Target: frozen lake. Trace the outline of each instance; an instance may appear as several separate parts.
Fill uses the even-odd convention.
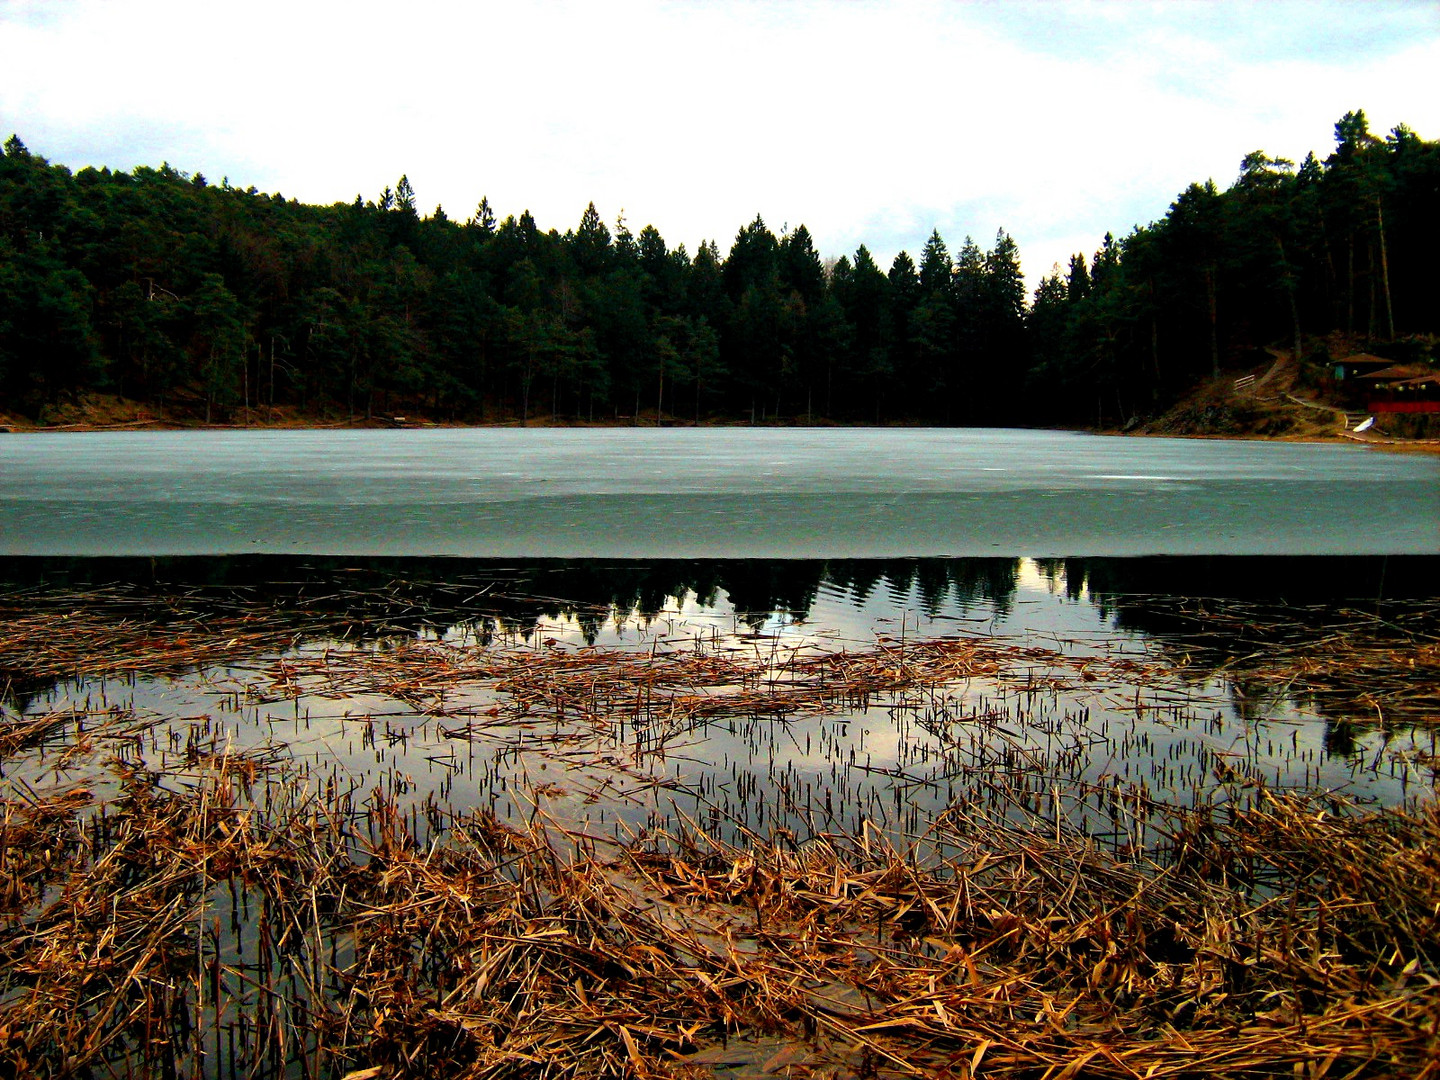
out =
[[[411,431],[234,431],[7,435],[0,439],[0,555],[159,555],[247,553],[489,557],[806,558],[1021,555],[1035,556],[1434,554],[1440,544],[1440,458],[1379,453],[1345,445],[1128,438],[1002,429],[480,429]]]

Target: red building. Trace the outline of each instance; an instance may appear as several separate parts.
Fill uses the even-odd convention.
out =
[[[1364,388],[1368,410],[1374,413],[1440,413],[1440,373],[1421,365],[1403,365],[1397,364],[1354,375],[1353,382]]]

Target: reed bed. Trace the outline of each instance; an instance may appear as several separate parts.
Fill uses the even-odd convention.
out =
[[[1355,713],[1376,724],[1440,720],[1440,600],[1388,601],[1369,610],[1353,607],[1305,607],[1278,611],[1271,607],[1233,603],[1199,603],[1181,598],[1151,597],[1144,604],[1149,615],[1163,614],[1174,642],[1167,651],[1177,667],[1228,680],[1257,695],[1282,693],[1305,697],[1326,711]]]
[[[9,619],[0,632],[0,665],[13,688],[57,679],[221,669],[207,680],[247,706],[395,699],[453,740],[509,739],[536,727],[578,744],[571,757],[591,770],[644,772],[612,757],[597,737],[621,726],[653,749],[698,726],[733,721],[773,724],[881,705],[910,715],[944,745],[997,737],[1004,752],[954,755],[964,783],[934,817],[876,824],[827,813],[803,833],[720,821],[716,802],[670,803],[669,827],[604,832],[551,813],[550,785],[536,780],[515,793],[528,807],[512,817],[322,782],[276,744],[240,750],[197,727],[156,738],[166,720],[117,706],[0,707],[0,1076],[229,1078],[576,1077],[1440,1077],[1440,809],[1432,797],[1385,810],[1267,786],[1260,776],[1219,766],[1206,798],[1178,805],[1110,775],[1097,781],[1033,754],[964,691],[970,682],[1026,696],[1081,690],[1153,710],[1187,673],[1232,665],[1268,693],[1304,691],[1351,701],[1357,685],[1343,658],[1363,664],[1365,693],[1382,714],[1424,724],[1438,685],[1431,640],[1415,632],[1352,633],[1322,656],[1293,642],[1221,661],[998,641],[981,635],[878,639],[857,647],[782,649],[724,639],[657,638],[648,649],[596,649],[510,639],[290,645],[327,623],[323,612],[137,610],[62,604]]]
[[[745,1076],[1429,1076],[1440,1062],[1440,815],[1433,804],[1412,812],[1331,812],[1325,802],[1266,792],[1247,808],[1182,809],[1117,800],[1116,813],[1160,814],[1164,839],[1150,849],[1110,850],[1044,814],[1017,821],[1014,806],[956,805],[904,848],[877,834],[814,836],[804,844],[723,842],[691,822],[667,834],[619,841],[575,833],[539,816],[516,830],[481,812],[449,817],[429,844],[418,843],[399,809],[377,793],[361,802],[307,796],[283,767],[224,754],[189,772],[161,778],[111,757],[123,794],[103,807],[78,789],[1,801],[0,1060],[8,1076]]]
[[[932,640],[881,639],[854,652],[831,649],[777,656],[735,650],[728,656],[697,639],[672,642],[637,656],[621,650],[553,650],[549,656],[523,644],[523,637],[470,606],[426,611],[397,584],[390,590],[257,600],[240,591],[157,591],[122,585],[74,591],[34,588],[0,595],[0,690],[27,692],[67,678],[186,672],[290,651],[304,641],[399,643],[399,651],[343,649],[302,670],[338,685],[348,676],[385,688],[379,665],[391,665],[390,686],[410,694],[404,680],[418,678],[413,691],[432,712],[444,712],[436,691],[472,679],[503,681],[519,702],[564,709],[563,701],[581,698],[617,664],[617,684],[659,691],[676,714],[738,711],[761,703],[747,693],[757,688],[781,712],[821,698],[843,697],[849,678],[857,698],[968,677],[1021,678],[1031,689],[1062,689],[1080,682],[1147,683],[1174,677],[1228,680],[1241,694],[1302,697],[1321,710],[1363,723],[1431,723],[1440,718],[1440,601],[1391,601],[1374,612],[1351,608],[1282,611],[1237,603],[1196,603],[1181,597],[1145,597],[1145,611],[1162,614],[1170,629],[1164,649],[1144,656],[1097,649],[1084,656],[1064,647],[1040,648],[974,635]],[[478,630],[467,648],[417,640],[417,628],[440,630],[455,623]],[[740,697],[717,703],[715,691],[729,684]],[[488,590],[470,590],[470,605],[485,598]]]
[[[838,704],[861,709],[875,699],[916,689],[929,690],[970,679],[1035,692],[1069,689],[1093,683],[1095,689],[1165,680],[1171,665],[1133,656],[1071,655],[1060,651],[977,636],[905,640],[882,637],[870,648],[832,650],[806,646],[761,652],[729,646],[712,652],[700,641],[681,641],[643,651],[550,645],[537,648],[517,642],[480,646],[433,641],[406,642],[392,648],[347,650],[278,658],[268,665],[263,678],[243,681],[235,689],[257,704],[312,695],[334,698],[372,694],[403,700],[421,714],[438,717],[487,716],[508,723],[524,720],[583,722],[604,726],[613,718],[642,716],[649,721],[680,724],[727,717],[766,716],[775,718],[834,709]],[[465,693],[483,685],[503,696],[503,704],[465,704]]]

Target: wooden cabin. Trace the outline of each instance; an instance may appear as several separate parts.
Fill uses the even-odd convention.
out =
[[[1368,409],[1374,413],[1440,413],[1440,372],[1425,365],[1409,364],[1391,364],[1353,376],[1356,386],[1363,387]]]
[[[1369,373],[1394,365],[1394,361],[1366,353],[1357,353],[1335,361],[1333,372],[1336,381],[1343,383]]]

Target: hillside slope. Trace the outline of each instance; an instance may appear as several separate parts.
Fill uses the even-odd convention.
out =
[[[1129,433],[1147,435],[1313,440],[1342,439],[1385,445],[1413,445],[1420,449],[1440,446],[1440,425],[1435,417],[1379,415],[1365,432],[1357,432],[1352,429],[1372,415],[1346,398],[1313,362],[1298,363],[1287,350],[1269,349],[1270,360],[1245,371],[1202,383],[1163,414],[1132,428]]]

